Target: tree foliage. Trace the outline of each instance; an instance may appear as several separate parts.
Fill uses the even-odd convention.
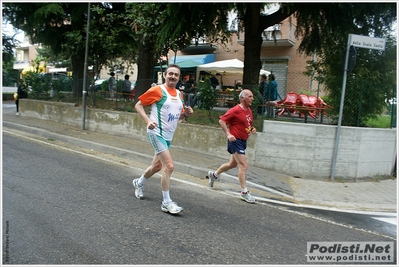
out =
[[[138,44],[139,50],[138,67],[139,65],[136,97],[141,95],[153,81],[152,77],[154,66],[158,62],[162,64],[161,57],[167,55],[170,50],[177,51],[189,46],[194,38],[197,45],[201,37],[207,36],[208,42],[221,40],[225,42],[228,35],[228,31],[226,31],[228,9],[226,4],[190,3],[175,3],[171,4],[153,3],[128,3],[126,7],[126,19],[127,23],[135,34],[134,40]]]
[[[10,36],[4,33],[2,33],[2,46],[3,44],[2,51],[2,82],[3,86],[7,86],[12,85],[18,82],[18,71],[14,70],[13,67],[14,57],[14,53],[13,49],[16,47],[16,43],[15,36]]]
[[[33,44],[41,44],[46,47],[50,48],[55,56],[63,56],[71,60],[74,82],[74,96],[81,94],[82,90],[80,89],[83,84],[84,64],[88,9],[88,3],[68,2],[58,2],[56,3],[3,3],[3,15],[13,26],[24,31],[30,39]],[[103,3],[92,3],[93,10],[98,11],[97,7],[102,8],[102,13],[94,12],[90,30],[91,34],[90,43],[90,60],[93,64],[95,58],[99,65],[105,64],[111,60],[125,53],[130,44],[123,42],[124,38],[128,38],[126,29],[122,31],[124,24],[114,20],[118,13],[124,12],[124,3],[114,3],[110,5]]]
[[[297,27],[296,36],[301,38],[301,43],[299,48],[299,52],[304,52],[309,55],[315,51],[319,52],[329,46],[333,46],[339,42],[342,42],[342,38],[348,35],[349,33],[375,37],[383,36],[391,30],[392,23],[396,20],[396,3],[358,3],[315,3],[301,4],[295,15],[297,22]],[[346,37],[344,43],[346,44]]]
[[[127,3],[125,8],[126,12],[123,16],[125,17],[125,24],[128,25],[132,34],[132,41],[135,42],[137,48],[138,64],[138,73],[137,77],[135,98],[136,98],[146,91],[153,82],[153,74],[154,66],[164,50],[156,46],[156,39],[159,34],[159,30],[165,21],[164,10],[166,8],[166,4],[160,3],[140,3],[130,2],[132,3]]]
[[[301,9],[296,15],[298,20],[298,29],[297,34],[304,36],[299,50],[306,53],[316,52],[317,60],[312,65],[316,71],[315,77],[323,84],[328,95],[328,103],[334,107],[332,115],[338,115],[340,106],[343,77],[343,61],[346,51],[348,35],[355,34],[381,38],[386,38],[387,42],[385,51],[361,48],[356,48],[357,56],[355,68],[347,77],[346,89],[342,124],[352,126],[364,126],[368,119],[383,113],[387,106],[387,101],[391,100],[396,84],[396,42],[391,33],[392,24],[396,19],[396,9],[390,4],[371,4],[365,3],[359,4],[344,3],[340,4],[315,4],[316,10]]]
[[[3,63],[6,62],[10,62],[14,60],[14,54],[13,49],[16,47],[15,40],[14,36],[9,36],[3,33],[2,34],[2,57]]]

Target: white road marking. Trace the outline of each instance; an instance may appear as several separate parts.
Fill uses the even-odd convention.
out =
[[[388,223],[395,225],[397,225],[397,218],[395,217],[371,217],[374,219],[382,221]]]

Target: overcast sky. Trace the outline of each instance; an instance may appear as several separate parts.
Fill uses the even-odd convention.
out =
[[[9,36],[13,36],[16,32],[13,28],[11,24],[7,23],[4,23],[4,20],[2,23],[2,33],[3,33]],[[24,36],[24,35],[23,31],[19,31],[19,32],[16,36],[16,40],[23,42]]]

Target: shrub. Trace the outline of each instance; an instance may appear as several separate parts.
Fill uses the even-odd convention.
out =
[[[199,91],[197,96],[198,102],[198,107],[201,109],[208,110],[212,110],[212,108],[216,105],[219,94],[217,90],[213,89],[213,87],[212,87],[209,79],[208,79],[203,82],[200,82],[198,88],[199,86]]]

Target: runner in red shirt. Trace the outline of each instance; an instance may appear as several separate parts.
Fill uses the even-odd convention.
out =
[[[228,110],[225,114],[220,117],[219,123],[226,135],[228,140],[227,149],[231,156],[229,162],[223,164],[215,171],[208,171],[209,185],[213,187],[214,182],[218,177],[218,175],[228,170],[238,166],[238,178],[241,188],[242,188],[240,198],[245,201],[251,203],[255,203],[256,199],[251,195],[249,193],[246,186],[246,173],[248,166],[245,155],[245,151],[247,144],[247,140],[250,134],[256,134],[256,129],[252,126],[253,122],[253,117],[251,108],[250,108],[254,99],[251,90],[245,89],[239,94],[240,104]]]

